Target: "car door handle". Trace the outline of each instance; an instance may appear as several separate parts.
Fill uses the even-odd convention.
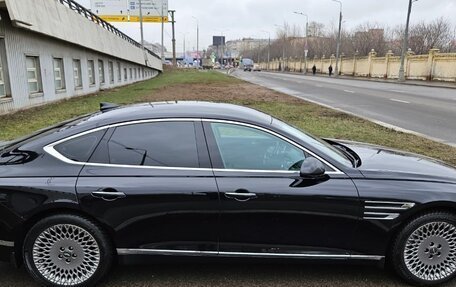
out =
[[[100,198],[106,201],[114,201],[118,199],[125,198],[126,196],[126,194],[122,192],[119,192],[114,189],[108,189],[110,188],[100,191],[96,191],[91,193],[93,197],[98,198]]]
[[[238,201],[247,201],[251,199],[257,198],[257,195],[254,193],[249,192],[246,190],[241,190],[243,189],[233,192],[229,192],[225,193],[225,197],[230,199],[234,199]]]

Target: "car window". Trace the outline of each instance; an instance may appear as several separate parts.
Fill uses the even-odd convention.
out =
[[[137,124],[117,127],[109,140],[107,144],[107,163],[111,164],[143,166],[180,167],[198,168],[199,166],[194,124],[193,122],[157,122],[151,123]],[[102,158],[97,155],[96,158]]]
[[[87,162],[94,149],[101,139],[106,131],[102,130],[84,135],[64,142],[60,144],[55,146],[54,149],[67,158],[79,162]]]
[[[322,140],[312,136],[296,128],[277,119],[273,119],[273,124],[279,128],[287,133],[300,139],[315,148],[320,152],[327,155],[341,164],[347,166],[352,167],[353,165],[351,161],[339,150]]]
[[[215,138],[223,164],[226,169],[266,170],[299,170],[302,162],[306,158],[304,151],[289,143],[269,133],[253,128],[233,124],[217,123],[211,123],[211,127]]]

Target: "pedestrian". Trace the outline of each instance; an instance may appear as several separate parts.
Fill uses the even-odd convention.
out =
[[[332,76],[333,68],[331,64],[328,69],[329,71],[329,76]]]
[[[317,66],[313,65],[312,70],[313,75],[317,74],[316,73],[317,68],[315,67]]]

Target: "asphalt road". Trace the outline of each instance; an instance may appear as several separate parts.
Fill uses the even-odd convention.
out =
[[[319,103],[379,122],[424,135],[452,145],[456,145],[456,89],[407,85],[400,84],[346,79],[338,79],[326,77],[264,72],[251,72],[235,71],[233,75],[247,81],[294,96]]]
[[[240,287],[244,286],[249,287],[295,287],[318,286],[337,287],[408,286],[396,278],[394,274],[374,266],[351,265],[295,264],[227,264],[217,263],[215,264],[175,264],[127,266],[117,266],[110,274],[101,287],[198,287],[206,286],[217,287],[233,286]],[[29,287],[38,286],[30,278],[24,269],[15,269],[6,264],[0,264],[0,286]],[[445,286],[456,286],[453,282]]]

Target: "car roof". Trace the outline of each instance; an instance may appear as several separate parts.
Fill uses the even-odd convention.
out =
[[[156,102],[124,106],[96,114],[89,118],[86,123],[96,123],[97,126],[106,125],[122,122],[148,119],[169,118],[201,118],[237,121],[262,125],[270,125],[272,121],[271,116],[251,108],[231,104],[196,101],[173,101],[171,102]]]

